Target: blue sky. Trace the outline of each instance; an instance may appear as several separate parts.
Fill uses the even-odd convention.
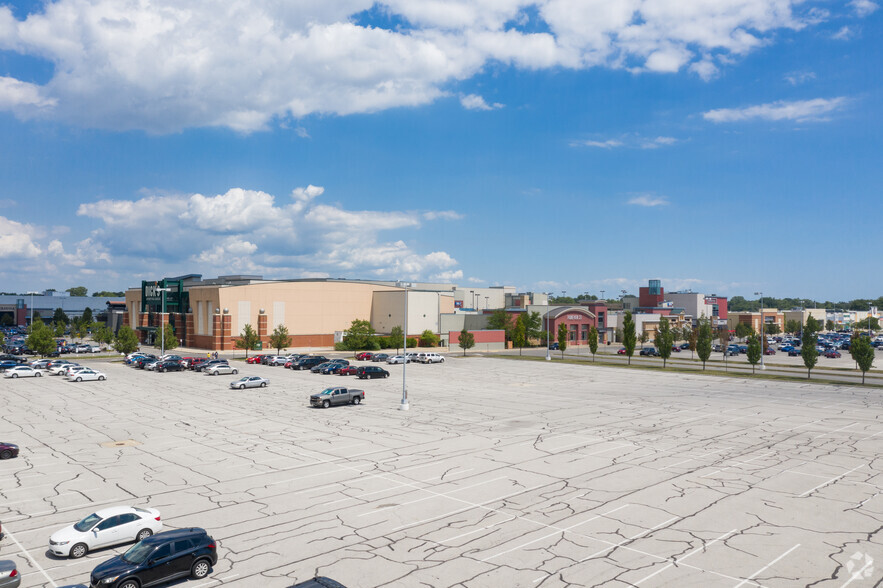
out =
[[[752,297],[754,292],[832,300],[879,296],[881,149],[881,13],[875,1],[684,0],[468,0],[241,2],[226,11],[193,3],[60,0],[52,3],[16,1],[0,9],[0,291],[87,286],[92,290],[127,288],[164,275],[254,273],[273,279],[317,276],[451,281],[466,285],[513,285],[525,290],[612,295],[661,277],[664,287]]]

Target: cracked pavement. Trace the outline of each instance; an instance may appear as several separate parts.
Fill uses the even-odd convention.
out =
[[[200,525],[219,541],[219,561],[208,579],[179,585],[287,587],[317,575],[331,576],[349,587],[672,586],[862,587],[883,585],[883,394],[879,389],[626,370],[608,367],[448,356],[446,364],[408,366],[409,411],[399,411],[402,366],[387,366],[393,375],[387,380],[363,380],[241,364],[240,372],[271,377],[268,389],[229,390],[233,377],[211,377],[191,372],[156,374],[94,359],[110,377],[106,382],[71,383],[56,377],[0,381],[0,394],[6,408],[0,420],[0,438],[20,444],[21,457],[0,463],[0,520],[7,535],[0,543],[0,559],[16,560],[25,586],[86,586],[91,568],[130,545],[96,551],[81,560],[57,559],[46,553],[49,534],[101,508],[122,503],[159,508],[166,529]],[[311,409],[307,397],[325,386],[345,384],[367,391],[363,405]],[[103,447],[102,443],[134,440],[131,446]]]

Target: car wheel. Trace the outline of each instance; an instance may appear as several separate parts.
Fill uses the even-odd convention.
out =
[[[267,386],[267,383],[266,382],[262,382],[260,385],[262,388]]]
[[[105,380],[105,377],[104,376],[100,376],[99,375],[98,380],[101,381]]]
[[[389,377],[389,373],[386,373],[382,376],[385,378]]]
[[[35,376],[37,377],[41,377],[42,375],[42,373],[38,371],[39,372],[36,372]]]
[[[357,396],[352,399],[352,403],[355,405],[356,405],[360,404],[361,398]]]
[[[153,533],[149,528],[145,528],[145,529],[140,530],[136,536],[135,540],[137,541],[141,541],[146,538],[151,536]]]
[[[244,390],[245,387],[244,384],[243,384],[238,387],[240,390]]]
[[[322,404],[323,408],[328,408],[330,407],[330,403],[328,400],[324,400]]]
[[[82,380],[82,378],[81,377],[77,377],[75,381],[77,382],[81,382]]]
[[[139,588],[139,583],[135,580],[127,580],[122,584],[121,584],[119,588]]]
[[[233,375],[238,374],[238,370],[237,369],[233,369],[232,372]]]
[[[14,378],[18,378],[18,374],[14,373],[13,373],[11,377]]]
[[[202,559],[193,564],[191,570],[191,574],[192,578],[197,579],[201,579],[207,576],[210,570],[210,566],[207,560]]]
[[[12,453],[11,450],[5,450],[1,452],[0,453],[0,460],[3,460],[8,459],[12,457]]]
[[[71,549],[69,553],[70,557],[76,559],[85,556],[88,551],[88,547],[82,543],[76,543]]]

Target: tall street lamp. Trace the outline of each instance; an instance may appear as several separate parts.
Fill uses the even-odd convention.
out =
[[[546,360],[551,361],[550,347],[551,343],[550,334],[550,320],[551,302],[550,298],[552,293],[547,293],[547,311],[546,315],[547,329],[547,349]]]
[[[33,320],[34,307],[33,309],[34,301],[34,296],[37,292],[31,291],[27,293],[30,294],[31,298],[30,307],[30,324],[33,325]]]
[[[403,343],[403,358],[402,369],[403,373],[402,388],[402,398],[399,410],[409,411],[409,404],[406,385],[406,368],[408,364],[407,351],[407,333],[408,329],[407,325],[408,317],[408,288],[413,285],[408,282],[402,282],[400,281],[395,284],[399,287],[404,289],[404,298]]]
[[[763,305],[763,292],[755,292],[755,295],[760,295],[760,318],[761,344],[762,351],[761,360],[761,369],[764,370],[765,369],[764,356],[764,343],[766,340],[766,336],[764,332],[764,328]]]

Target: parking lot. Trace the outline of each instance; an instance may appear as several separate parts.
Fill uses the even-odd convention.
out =
[[[0,521],[7,536],[0,542],[0,559],[16,560],[25,586],[86,586],[92,567],[129,546],[94,552],[79,560],[57,559],[46,554],[49,534],[104,506],[129,504],[160,509],[166,529],[202,526],[218,541],[219,562],[206,580],[176,583],[180,586],[286,587],[320,574],[351,587],[713,586],[879,586],[883,572],[883,394],[879,389],[626,370],[617,368],[449,355],[445,364],[407,366],[411,411],[398,411],[402,391],[401,366],[388,366],[390,379],[362,380],[240,364],[240,374],[269,376],[268,389],[229,390],[233,376],[206,376],[192,372],[155,374],[95,359],[108,381],[75,383],[52,377],[0,381],[4,407],[0,439],[21,445],[21,457],[0,462]],[[366,391],[363,405],[310,409],[307,395],[341,382]]]

